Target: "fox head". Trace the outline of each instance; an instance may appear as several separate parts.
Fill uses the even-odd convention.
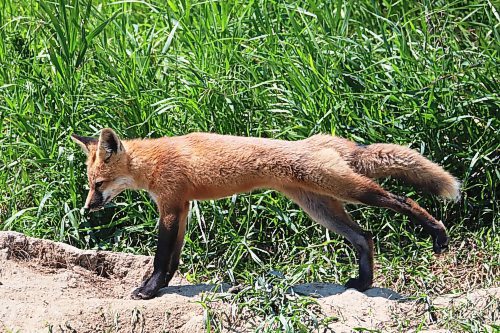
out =
[[[122,143],[115,132],[112,129],[106,128],[101,130],[99,138],[85,137],[73,134],[71,137],[83,150],[87,156],[87,174],[90,189],[86,201],[84,208],[93,211],[101,208],[124,190],[133,187],[133,180],[130,174],[128,164],[128,156]]]

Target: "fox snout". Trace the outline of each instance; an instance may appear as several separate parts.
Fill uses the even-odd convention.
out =
[[[104,206],[105,202],[104,198],[101,192],[94,190],[90,190],[87,197],[85,205],[83,208],[84,210],[93,211],[101,209]]]

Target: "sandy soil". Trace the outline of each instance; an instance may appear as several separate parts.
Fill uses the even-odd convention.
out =
[[[160,297],[145,301],[130,300],[130,293],[149,272],[152,261],[151,257],[101,251],[83,251],[65,244],[27,237],[21,234],[12,232],[0,232],[0,330],[21,332],[204,332],[204,309],[198,302],[203,293],[211,293],[214,287],[210,285],[191,285],[180,276],[175,277],[170,287],[162,289]],[[361,327],[386,331],[399,331],[405,318],[413,322],[424,322],[429,329],[436,328],[430,304],[409,300],[388,289],[374,288],[362,293],[333,284],[312,283],[295,286],[294,290],[297,294],[315,296],[323,313],[335,319],[327,326],[334,332],[350,332],[357,327]],[[466,295],[444,296],[432,300],[432,307],[449,307],[466,302],[474,304],[475,310],[482,303],[488,303],[491,298],[500,299],[500,287],[487,290],[482,290]],[[228,304],[220,304],[222,311],[230,311]],[[242,328],[238,329],[233,327],[233,331],[246,331]]]

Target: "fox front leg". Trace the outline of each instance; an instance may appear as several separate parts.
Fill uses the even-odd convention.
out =
[[[159,226],[159,231],[157,243],[157,247],[154,259],[153,268],[153,272],[149,278],[144,281],[140,287],[133,291],[132,296],[133,299],[149,299],[155,297],[158,292],[161,288],[166,286],[172,277],[170,271],[172,256],[176,243],[179,227],[179,213],[167,213],[161,215]]]

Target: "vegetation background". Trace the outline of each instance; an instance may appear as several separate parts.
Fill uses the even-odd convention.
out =
[[[124,138],[180,135],[196,131],[297,140],[318,133],[331,133],[364,143],[391,142],[410,146],[446,168],[464,183],[461,201],[444,203],[389,180],[383,186],[415,199],[448,226],[452,240],[449,253],[438,258],[432,254],[430,238],[401,215],[381,209],[349,206],[355,220],[374,234],[376,247],[376,284],[415,297],[499,285],[500,239],[498,231],[499,131],[499,34],[500,20],[498,4],[492,1],[324,1],[320,0],[170,1],[0,0],[0,228],[70,243],[76,247],[153,254],[155,247],[157,212],[147,194],[126,192],[106,210],[83,216],[80,210],[86,195],[85,157],[69,138],[72,133],[95,136],[102,127],[112,127]],[[285,298],[282,292],[295,283],[316,281],[343,283],[356,272],[356,253],[344,240],[310,221],[297,207],[273,191],[262,191],[221,200],[193,203],[180,271],[192,282],[228,282],[249,287],[228,301],[259,315],[274,329],[320,327],[325,319],[311,311],[301,311],[311,305],[303,298]],[[463,330],[483,329],[484,318],[458,315],[442,325]]]

